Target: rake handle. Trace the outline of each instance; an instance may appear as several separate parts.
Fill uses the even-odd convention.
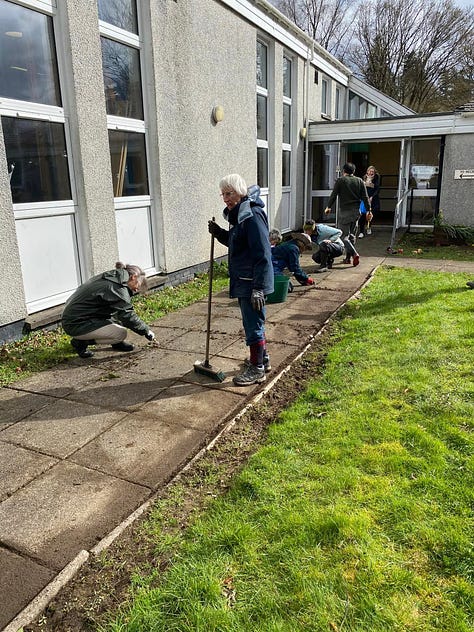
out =
[[[206,341],[205,362],[205,366],[209,367],[209,356],[210,336],[211,314],[212,297],[213,277],[214,248],[214,236],[212,233],[211,236],[210,260],[208,277],[209,276],[208,304],[207,315],[207,324]],[[215,222],[215,217],[212,217],[212,221]]]

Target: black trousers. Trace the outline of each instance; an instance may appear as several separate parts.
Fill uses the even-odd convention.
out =
[[[335,257],[342,255],[344,251],[343,247],[338,244],[331,242],[322,242],[319,246],[319,250],[311,257],[315,263],[319,263],[322,267],[332,266]]]

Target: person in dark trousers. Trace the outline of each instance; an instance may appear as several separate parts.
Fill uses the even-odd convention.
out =
[[[365,184],[361,178],[355,176],[355,165],[352,163],[346,163],[343,167],[343,175],[336,180],[333,190],[329,198],[327,207],[324,213],[329,214],[334,203],[339,197],[339,211],[337,219],[337,226],[342,232],[342,238],[345,248],[345,255],[344,263],[351,263],[351,257],[353,266],[358,266],[360,257],[355,247],[356,239],[356,232],[360,213],[359,208],[361,199],[365,204],[368,213],[370,210],[370,205]]]
[[[291,239],[272,248],[272,261],[274,274],[282,274],[285,269],[288,269],[295,277],[298,282],[302,285],[314,285],[314,280],[303,271],[300,265],[300,256],[304,251],[313,249],[311,239],[306,233],[291,233]]]
[[[319,268],[315,271],[318,273],[326,272],[333,267],[334,259],[344,254],[344,245],[341,238],[342,234],[341,230],[330,226],[326,224],[318,224],[312,219],[306,221],[303,228],[305,233],[310,236],[311,241],[319,248],[312,256],[313,261],[319,264]]]
[[[259,196],[260,188],[255,185],[248,189],[244,180],[239,174],[229,174],[220,181],[219,186],[225,205],[224,218],[229,224],[229,230],[222,228],[211,219],[208,224],[209,231],[219,242],[228,247],[229,276],[230,276],[229,290],[230,298],[238,298],[246,339],[246,343],[250,348],[250,357],[243,372],[232,379],[237,386],[246,386],[265,381],[265,373],[270,370],[270,361],[266,346],[265,331],[265,297],[273,292],[274,288],[268,223],[263,202]]]
[[[128,352],[134,349],[133,344],[125,342],[128,328],[151,341],[155,339],[155,334],[135,313],[131,300],[132,296],[147,289],[145,273],[139,266],[117,262],[114,270],[108,271],[93,277],[77,288],[67,301],[62,316],[62,326],[66,334],[72,336],[71,345],[81,358],[93,357],[93,352],[88,349],[88,345],[103,344],[110,344],[115,351]]]

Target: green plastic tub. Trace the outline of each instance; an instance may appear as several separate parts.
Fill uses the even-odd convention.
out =
[[[266,303],[280,303],[285,302],[287,297],[290,278],[288,276],[280,274],[274,275],[274,292],[266,297]]]

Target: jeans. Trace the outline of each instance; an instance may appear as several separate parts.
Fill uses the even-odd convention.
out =
[[[249,346],[253,344],[261,342],[265,340],[265,321],[266,311],[265,307],[261,310],[255,310],[252,306],[250,297],[239,297],[238,300],[241,311],[243,325],[246,337],[246,345]]]
[[[323,241],[319,246],[319,250],[312,257],[313,260],[321,265],[321,267],[325,267],[333,262],[334,258],[343,254],[343,249],[339,244],[333,243],[328,243]]]

